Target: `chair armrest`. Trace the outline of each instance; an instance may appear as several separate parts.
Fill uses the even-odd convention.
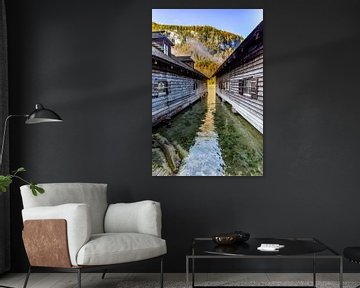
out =
[[[88,242],[91,234],[91,225],[89,209],[88,205],[80,203],[76,204],[67,204],[55,206],[47,206],[28,208],[22,210],[23,221],[30,220],[60,219],[66,220],[67,228],[67,233],[68,247],[71,263],[73,266],[77,266],[76,258],[78,252],[83,245]],[[42,238],[39,234],[34,241],[38,241]]]
[[[133,203],[121,203],[109,205],[105,218],[104,228],[106,233],[140,233],[153,235],[161,238],[161,210],[160,203],[153,201],[147,200]]]

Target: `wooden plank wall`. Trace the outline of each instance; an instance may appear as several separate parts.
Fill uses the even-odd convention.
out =
[[[200,80],[183,76],[169,72],[152,69],[152,124],[155,125],[162,121],[162,120],[170,118],[196,101],[207,92],[207,80]],[[169,92],[168,95],[159,96],[158,89],[158,81],[168,81],[168,88]],[[197,82],[197,87],[194,91],[194,82]]]
[[[233,109],[242,116],[261,133],[263,134],[263,59],[263,55],[262,53],[254,59],[234,69],[218,78],[217,79],[217,93],[220,98],[232,105]],[[255,99],[249,95],[241,95],[239,92],[239,79],[256,78],[258,79],[257,94],[257,99]],[[228,89],[222,89],[218,86],[220,82],[229,82]]]

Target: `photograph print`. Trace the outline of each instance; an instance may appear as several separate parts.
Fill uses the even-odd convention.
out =
[[[263,47],[263,9],[152,9],[152,16],[152,176],[263,176],[263,112],[264,108]]]

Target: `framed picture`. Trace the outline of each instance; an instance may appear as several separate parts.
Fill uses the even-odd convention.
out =
[[[263,9],[152,9],[152,16],[152,176],[263,176],[263,113],[264,109],[263,44]]]

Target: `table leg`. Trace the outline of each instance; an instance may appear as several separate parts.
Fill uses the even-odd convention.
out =
[[[186,255],[186,288],[189,288],[189,259]]]
[[[313,286],[316,287],[316,257],[314,253],[313,260]]]
[[[339,287],[342,288],[343,288],[343,257],[340,257],[340,269],[339,273],[340,271],[339,276]]]
[[[192,287],[194,288],[195,286],[195,258],[192,258]]]
[[[194,288],[195,284],[195,259],[194,255],[195,255],[194,245],[192,251],[192,257],[193,255],[192,260],[192,287]]]

